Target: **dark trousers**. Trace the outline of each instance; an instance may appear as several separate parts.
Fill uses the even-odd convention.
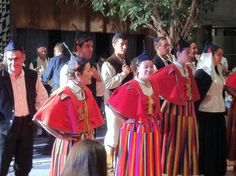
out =
[[[9,167],[13,157],[13,155],[15,159],[14,164],[15,175],[18,176],[28,176],[29,172],[30,172],[32,167],[33,147],[33,127],[32,121],[30,116],[26,116],[24,117],[16,117],[14,118],[12,126],[5,140],[4,146],[0,146],[1,147],[3,147],[2,160],[1,167],[0,176],[6,176],[8,172]]]
[[[226,125],[225,120],[224,113],[217,113],[203,112],[199,111],[198,113],[199,119],[199,153],[199,168],[200,174],[202,174],[205,176],[225,176],[227,168],[226,157]]]

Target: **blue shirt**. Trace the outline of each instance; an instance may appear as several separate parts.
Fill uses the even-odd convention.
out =
[[[51,81],[52,91],[53,91],[59,87],[60,83],[60,71],[63,65],[69,60],[65,55],[62,54],[51,58],[49,61],[48,65],[45,71],[43,72],[41,77],[43,82],[46,83],[49,81]]]

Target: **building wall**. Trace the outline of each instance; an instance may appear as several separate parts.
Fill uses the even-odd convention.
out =
[[[68,1],[68,4],[65,2],[57,4],[58,0],[11,0],[11,23],[12,26],[18,29],[47,30],[70,31],[76,31],[72,24],[75,24],[78,28],[80,30],[89,32],[112,33],[116,31],[128,32],[129,26],[127,26],[123,23],[120,23],[118,19],[112,18],[107,18],[103,17],[100,13],[96,13],[91,10],[87,8],[83,7],[78,8],[74,7],[73,1]],[[221,31],[218,28],[222,29],[232,27],[236,28],[236,13],[233,13],[234,9],[234,4],[236,4],[236,0],[219,0],[215,5],[215,9],[213,12],[209,12],[203,19],[202,24],[204,26],[208,26],[214,30]],[[231,68],[236,66],[235,34],[226,35],[223,33],[217,33],[212,36],[210,31],[208,36],[206,37],[214,42],[215,42],[224,48],[226,57],[229,61]],[[147,39],[147,47],[151,55],[155,54],[152,41]],[[198,35],[198,40],[200,40],[200,44],[204,45],[205,38]],[[31,42],[37,43],[40,38],[39,39]],[[1,1],[10,1],[10,0],[0,0]],[[149,34],[146,30],[145,34]]]
[[[4,47],[8,41],[9,40],[10,28],[10,0],[0,0],[0,14],[1,18],[0,23],[0,55],[3,51]]]
[[[218,0],[214,7],[214,11],[210,12],[206,15],[205,16],[202,21],[202,24],[206,25],[210,25],[212,29],[212,42],[220,46],[224,49],[224,56],[228,59],[229,69],[236,67],[236,16],[235,9],[236,5],[236,0]]]
[[[103,17],[101,13],[96,13],[89,9],[84,7],[75,7],[72,1],[65,2],[57,4],[58,0],[11,0],[11,5],[12,23],[14,27],[19,28],[43,29],[50,30],[54,30],[71,31],[75,30],[74,26],[71,24],[75,24],[79,30],[83,31],[92,32],[114,32],[118,30],[123,32],[127,31],[128,27],[121,23],[120,23],[118,19],[111,18],[107,18]]]
[[[224,51],[224,55],[226,58],[228,62],[229,68],[230,70],[235,67],[236,67],[236,28],[213,28],[212,37],[213,43],[214,43],[222,47]]]
[[[236,27],[236,16],[235,9],[236,5],[236,0],[218,0],[214,7],[214,11],[209,11],[207,15],[205,15],[202,21],[203,24],[211,25],[215,27]]]

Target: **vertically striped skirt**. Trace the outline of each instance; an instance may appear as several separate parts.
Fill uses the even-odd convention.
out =
[[[82,134],[78,137],[77,138],[79,139],[73,140],[63,140],[59,138],[56,138],[53,147],[51,157],[51,163],[50,167],[49,176],[59,176],[61,175],[64,168],[67,157],[70,151],[74,144],[78,142],[83,139],[87,138],[91,138],[92,140],[93,136],[91,132],[91,134],[87,133],[86,134],[80,133]]]
[[[56,137],[53,147],[51,157],[51,163],[49,172],[49,176],[60,176],[64,168],[66,160],[70,150],[75,143],[79,141],[71,140],[64,140],[57,138]]]
[[[231,103],[228,115],[227,128],[227,155],[229,160],[233,160],[236,161],[236,97],[234,97]]]
[[[187,101],[185,105],[178,105],[170,103],[165,101],[162,106],[161,110],[163,114],[163,118],[161,130],[162,131],[161,144],[162,148],[161,149],[161,161],[162,171],[163,175],[172,176],[182,175],[185,176],[194,175],[198,175],[198,152],[199,148],[198,141],[198,131],[196,118],[194,106],[193,102]]]
[[[125,122],[122,126],[120,130],[119,146],[118,151],[117,161],[115,175],[118,176],[161,176],[160,153],[160,140],[159,121],[153,119],[149,121],[149,124],[145,124],[140,122],[129,120]]]

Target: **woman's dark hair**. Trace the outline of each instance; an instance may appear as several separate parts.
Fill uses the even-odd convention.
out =
[[[214,56],[215,52],[219,49],[223,49],[221,47],[212,43],[208,41],[205,43],[205,45],[203,51],[205,53],[213,52],[212,53]]]
[[[66,161],[64,170],[63,171],[61,176],[107,176],[106,152],[104,147],[101,143],[96,140],[90,139],[84,139],[73,146],[70,152]]]
[[[190,47],[190,43],[187,41],[181,38],[174,46],[171,51],[171,54],[176,56],[177,52],[181,52],[186,48]]]
[[[77,30],[76,35],[76,36],[74,44],[74,48],[73,48],[76,53],[77,48],[76,50],[76,46],[82,47],[84,43],[88,42],[89,41],[93,41],[92,37],[87,33],[80,31],[79,31],[76,29]]]
[[[217,45],[213,44],[212,44],[210,48],[211,48],[211,51],[214,56],[215,52],[219,49],[223,49]]]

